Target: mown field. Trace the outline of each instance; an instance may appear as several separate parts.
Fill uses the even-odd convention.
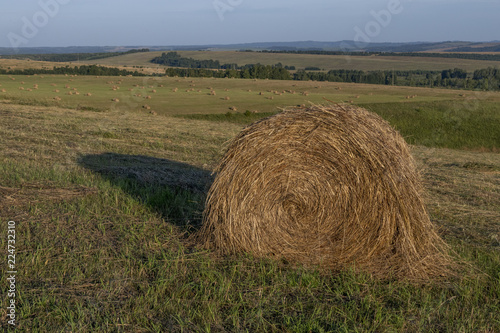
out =
[[[0,247],[7,249],[7,221],[16,221],[18,329],[22,331],[59,332],[382,332],[500,332],[500,93],[381,86],[264,80],[104,77],[38,76],[0,76]],[[329,102],[356,103],[381,115],[400,131],[410,144],[424,182],[426,203],[431,219],[451,248],[460,268],[458,276],[416,285],[406,281],[378,280],[354,269],[337,274],[299,267],[277,260],[255,258],[250,254],[218,257],[187,240],[200,226],[205,194],[212,179],[211,173],[228,143],[247,124],[286,106]],[[2,295],[0,308],[3,330],[7,330],[7,297]],[[2,294],[6,296],[7,284],[2,283]]]
[[[230,63],[235,63],[241,66],[248,64],[260,63],[264,65],[274,65],[279,62],[288,66],[294,66],[298,69],[303,69],[307,67],[317,67],[326,71],[334,69],[348,69],[368,71],[379,70],[434,70],[438,71],[455,68],[460,68],[472,72],[477,69],[500,66],[500,61],[491,61],[441,58],[415,57],[364,56],[324,55],[294,54],[280,54],[249,52],[223,51],[177,51],[181,56],[201,60],[219,60],[221,64]],[[134,66],[157,67],[155,64],[151,64],[149,60],[160,55],[164,52],[145,52],[89,61],[87,63],[117,66]]]

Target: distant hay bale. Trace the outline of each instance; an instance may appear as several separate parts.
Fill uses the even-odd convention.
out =
[[[57,92],[55,93],[61,92],[57,89],[56,89],[52,92]]]
[[[53,99],[57,101],[60,101],[62,99],[58,96],[55,96]]]
[[[93,95],[91,93],[87,93],[86,92],[85,96],[89,97]]]
[[[119,99],[117,98],[113,98],[112,101],[115,102],[119,102]]]
[[[290,262],[337,271],[353,265],[360,270],[382,278],[396,277],[412,280],[423,280],[448,274],[451,262],[446,252],[448,248],[436,233],[427,213],[421,195],[421,183],[408,147],[403,138],[382,118],[359,107],[336,105],[291,109],[257,122],[243,130],[232,142],[216,170],[217,175],[208,193],[202,228],[195,236],[204,246],[223,254],[250,252],[257,256],[284,258]]]
[[[1,92],[4,93],[6,92],[6,89],[2,89]]]
[[[225,100],[230,100],[230,97],[229,96],[225,96],[224,99]]]

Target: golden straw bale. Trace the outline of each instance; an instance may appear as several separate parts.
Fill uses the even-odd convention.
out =
[[[400,134],[379,116],[359,107],[346,105],[333,105],[291,109],[257,122],[243,130],[232,142],[216,170],[217,175],[208,193],[202,227],[194,237],[206,247],[223,254],[250,252],[257,256],[283,258],[292,263],[338,271],[353,266],[357,269],[381,278],[401,278],[420,281],[445,275],[451,271],[452,262],[447,254],[448,247],[436,233],[424,206],[421,182],[408,146]]]

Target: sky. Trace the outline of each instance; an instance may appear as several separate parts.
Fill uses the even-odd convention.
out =
[[[500,0],[285,0],[56,0],[33,0],[11,1],[3,0],[0,8],[0,47],[107,46],[145,46],[226,44],[260,42],[303,41],[309,40],[324,41],[359,40],[365,42],[388,42],[487,41],[500,40]]]

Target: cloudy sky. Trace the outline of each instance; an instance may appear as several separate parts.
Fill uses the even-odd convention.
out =
[[[72,46],[104,46],[127,45],[132,46],[222,44],[275,41],[332,41],[360,39],[376,42],[445,41],[451,40],[484,41],[500,40],[500,0],[293,0],[57,0],[34,0],[10,1],[4,0],[0,8],[0,47]]]

